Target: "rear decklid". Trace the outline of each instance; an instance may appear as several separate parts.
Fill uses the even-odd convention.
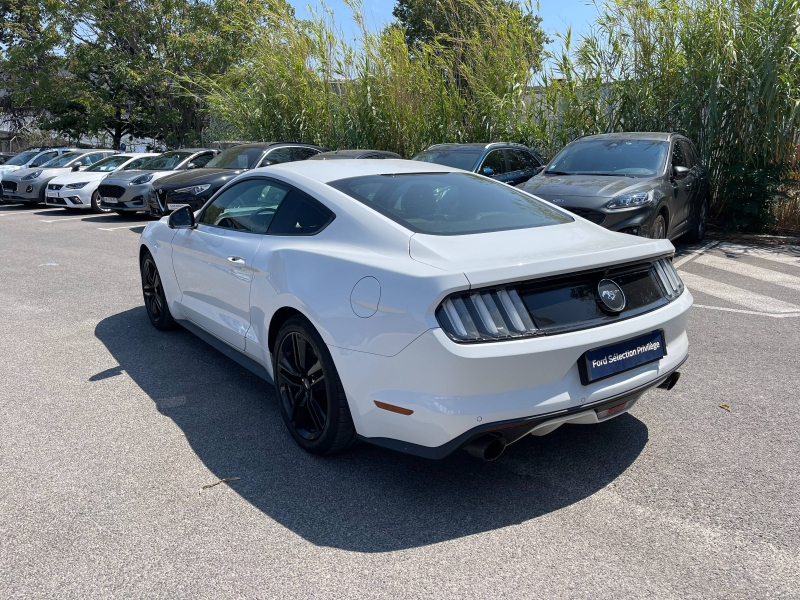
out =
[[[410,237],[409,252],[412,259],[449,272],[462,272],[475,287],[556,275],[634,261],[672,253],[675,249],[669,241],[647,239],[610,231],[580,219],[571,223],[523,229],[466,235],[443,236],[416,233]]]

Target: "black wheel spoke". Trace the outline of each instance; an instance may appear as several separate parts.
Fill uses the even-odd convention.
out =
[[[293,424],[297,427],[297,420],[300,409],[302,404],[301,397],[305,392],[303,388],[300,388],[297,393],[291,396],[292,407],[292,411],[290,419]]]
[[[302,336],[295,334],[293,337],[294,348],[295,352],[295,364],[298,370],[302,374],[304,374],[306,361],[307,342]]]
[[[308,413],[318,433],[321,433],[324,428],[326,420],[326,415],[313,396],[309,393],[307,400],[307,407]]]
[[[292,380],[299,384],[302,377],[291,363],[285,355],[278,364],[279,369],[281,373],[287,375],[292,378],[295,378]]]

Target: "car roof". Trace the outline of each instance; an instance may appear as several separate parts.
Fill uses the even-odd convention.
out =
[[[357,158],[369,154],[375,154],[389,156],[396,158],[401,158],[399,154],[393,152],[380,150],[368,149],[341,149],[343,150],[329,151],[321,153],[311,158],[321,159],[327,157],[334,157],[336,156],[346,158]]]
[[[258,174],[267,175],[273,173],[291,178],[297,176],[326,184],[333,181],[359,176],[431,173],[462,172],[458,169],[436,164],[400,159],[363,159],[348,161],[299,161],[284,163],[256,169],[248,172],[250,176]]]
[[[452,151],[482,149],[487,150],[493,148],[517,148],[531,150],[526,145],[510,142],[492,142],[490,143],[450,143],[436,144],[429,147],[425,150],[431,150],[435,149],[442,150],[448,150]]]
[[[584,136],[573,141],[594,140],[614,140],[612,139],[629,140],[656,141],[668,141],[673,137],[684,137],[676,133],[654,132],[618,132],[614,133],[609,133]]]

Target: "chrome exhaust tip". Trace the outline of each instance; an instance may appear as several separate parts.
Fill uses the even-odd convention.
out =
[[[479,437],[465,445],[464,449],[471,455],[488,462],[495,460],[501,456],[504,451],[507,444],[503,435],[498,433],[493,433]]]

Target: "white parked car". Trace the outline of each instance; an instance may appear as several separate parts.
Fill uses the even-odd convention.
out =
[[[3,175],[2,186],[5,200],[33,204],[39,204],[45,202],[46,187],[50,180],[60,175],[70,172],[80,171],[103,159],[115,153],[115,150],[76,150],[62,154],[37,167],[21,169]]]
[[[56,177],[48,182],[45,199],[48,206],[58,206],[71,209],[89,209],[97,213],[110,212],[110,209],[105,209],[100,206],[100,199],[98,188],[102,181],[112,172],[137,170],[151,158],[158,155],[153,153],[124,153],[110,156],[96,163],[82,171],[70,173]]]
[[[108,176],[98,188],[101,202],[100,208],[121,214],[125,212],[137,212],[149,210],[148,198],[153,182],[173,173],[203,167],[220,151],[200,148],[169,151],[152,158],[141,166],[138,171],[118,172]]]
[[[507,445],[527,434],[543,435],[566,423],[595,424],[627,412],[648,388],[673,386],[689,350],[685,324],[693,300],[672,266],[672,243],[614,233],[500,182],[445,166],[400,160],[306,161],[254,169],[232,180],[194,214],[186,207],[146,227],[141,237],[140,260],[145,307],[153,325],[163,330],[178,322],[275,385],[284,421],[297,443],[311,453],[330,454],[361,440],[425,457],[442,458],[460,447],[486,459],[496,458]]]

